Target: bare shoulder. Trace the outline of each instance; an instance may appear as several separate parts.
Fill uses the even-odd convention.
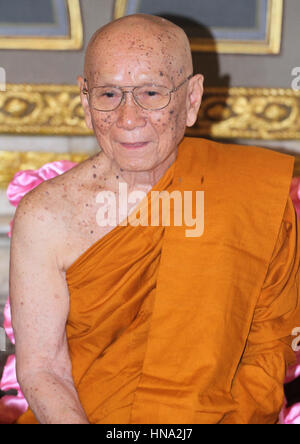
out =
[[[23,197],[17,208],[14,220],[14,228],[13,233],[26,230],[28,227],[33,231],[36,229],[42,229],[44,227],[52,232],[59,228],[60,224],[60,217],[59,217],[62,200],[61,185],[58,177],[44,182]]]
[[[43,231],[47,236],[48,241],[53,243],[57,238],[58,242],[63,235],[65,214],[68,214],[69,209],[72,205],[76,198],[73,191],[76,190],[76,182],[77,178],[76,169],[81,170],[81,165],[74,167],[74,171],[70,170],[63,174],[52,179],[45,181],[24,196],[17,208],[14,219],[13,238],[19,234],[26,235],[30,233],[34,236],[42,235]]]
[[[19,204],[14,219],[11,243],[11,271],[18,268],[17,264],[21,263],[28,268],[27,262],[30,262],[32,266],[37,267],[37,264],[42,263],[46,264],[46,262],[56,263],[57,248],[63,235],[61,219],[58,215],[60,205],[59,200],[55,203],[55,195],[58,196],[57,187],[45,182],[40,185],[25,196],[23,198]],[[47,262],[45,259],[47,254]]]
[[[100,155],[95,155],[59,176],[44,182],[27,194],[21,201],[17,209],[15,219],[16,223],[29,221],[27,223],[42,225],[40,222],[50,223],[48,229],[62,229],[67,215],[72,213],[75,206],[76,207],[81,198],[81,196],[88,187],[89,177],[89,172],[93,170],[99,169],[98,163],[93,169],[94,159]],[[101,177],[105,169],[100,163]]]
[[[13,231],[13,244],[23,245],[26,239],[38,249],[42,247],[55,254],[59,268],[64,271],[87,249],[105,233],[100,230],[96,222],[96,214],[97,210],[96,197],[99,191],[105,189],[110,179],[110,163],[99,153],[74,167],[65,173],[41,184],[25,196],[20,203],[16,213]]]

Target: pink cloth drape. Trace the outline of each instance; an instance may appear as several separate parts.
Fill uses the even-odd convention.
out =
[[[280,414],[280,423],[283,424],[300,424],[300,402],[295,404],[288,408],[287,408],[285,404]],[[288,369],[285,382],[287,383],[292,381],[297,378],[300,377],[300,352],[298,352],[297,355],[297,363]],[[300,399],[300,395],[299,393],[299,397]]]
[[[7,191],[7,195],[8,199],[13,206],[17,207],[22,198],[29,192],[43,182],[50,179],[62,174],[75,166],[77,164],[69,161],[57,161],[50,163],[46,164],[38,170],[27,170],[21,171],[15,174],[14,178],[8,187]],[[9,236],[11,235],[11,230],[10,231]],[[11,228],[12,230],[12,222],[11,224]]]
[[[300,402],[295,404],[288,408],[287,408],[285,404],[280,414],[280,424],[300,424]],[[295,209],[300,221],[300,178],[297,177],[292,180],[290,191],[290,195],[292,199]],[[297,363],[293,366],[289,368],[287,373],[285,382],[288,383],[299,377],[300,377],[300,352],[297,352]],[[299,325],[294,327],[300,327]]]
[[[62,174],[75,166],[77,164],[69,161],[57,161],[45,165],[37,170],[27,170],[18,172],[8,187],[7,192],[7,196],[10,202],[13,206],[17,207],[22,198],[30,191],[43,182]],[[20,389],[16,375],[16,364],[15,355],[10,355],[7,360],[2,376],[0,384],[0,389],[5,392],[12,389],[16,389],[18,393],[17,396],[5,396],[0,399],[0,424],[13,424],[21,414],[27,410],[28,405]],[[13,345],[15,342],[12,326],[10,306],[8,298],[4,311],[4,327],[6,334]],[[11,237],[12,222],[9,235]]]

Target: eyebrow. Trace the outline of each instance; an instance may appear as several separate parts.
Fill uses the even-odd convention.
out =
[[[147,86],[158,86],[163,87],[168,89],[172,89],[172,85],[171,87],[164,85],[159,82],[151,81],[153,82],[148,81],[148,82],[140,84],[141,85],[117,85],[112,83],[104,82],[95,86],[92,87],[93,90],[93,88],[106,87],[127,88],[133,88]],[[88,85],[87,79],[85,79],[85,81]]]

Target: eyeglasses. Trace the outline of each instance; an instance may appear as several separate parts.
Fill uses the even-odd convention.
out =
[[[160,110],[166,108],[169,104],[171,100],[171,94],[175,92],[188,81],[192,78],[193,75],[189,75],[180,85],[173,89],[169,89],[162,86],[152,85],[148,85],[133,87],[134,89],[127,91],[122,88],[129,88],[131,87],[104,86],[100,86],[89,89],[85,86],[82,93],[88,96],[90,106],[97,111],[107,112],[116,110],[120,106],[124,99],[126,93],[132,93],[135,103],[144,109],[152,111]],[[87,85],[87,79],[84,79],[85,85]]]

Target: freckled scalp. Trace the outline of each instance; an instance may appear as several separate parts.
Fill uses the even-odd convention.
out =
[[[148,57],[150,62],[152,56],[159,54],[167,70],[172,70],[179,80],[189,75],[193,72],[192,58],[189,40],[182,28],[163,18],[155,16],[143,14],[136,14],[120,18],[107,24],[95,32],[90,41],[86,52],[85,63],[85,76],[89,79],[103,51],[109,51],[113,54],[117,55],[120,50],[120,42],[122,42],[122,51],[138,54]]]

